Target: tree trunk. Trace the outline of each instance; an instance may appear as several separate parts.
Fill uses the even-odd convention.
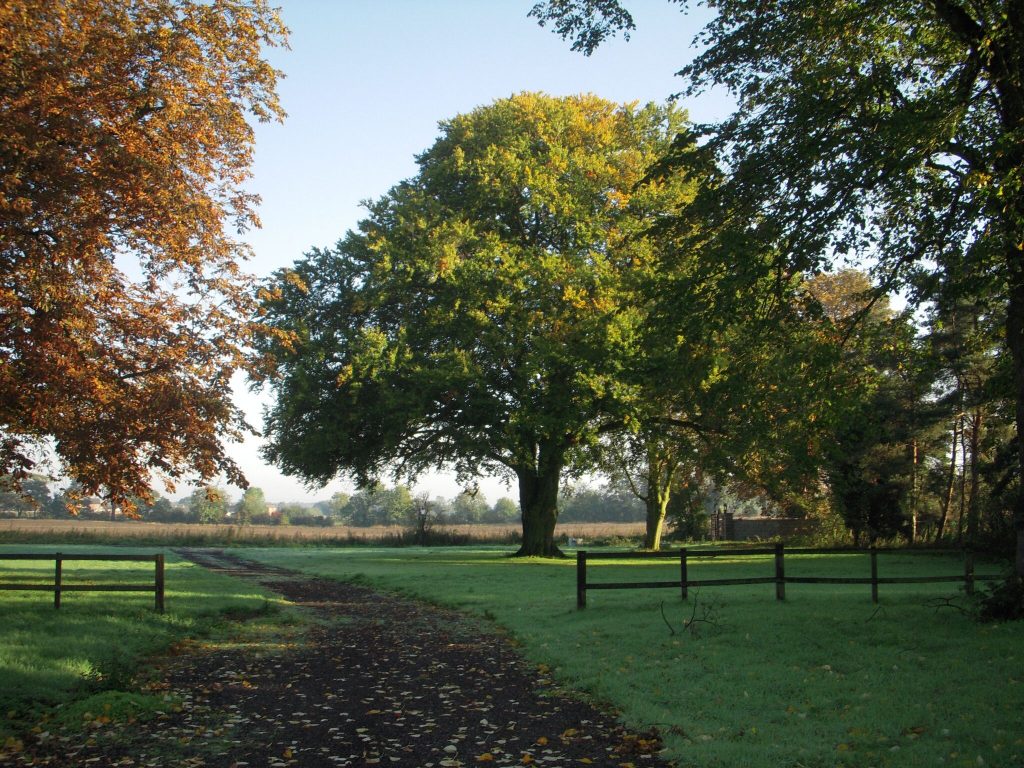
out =
[[[1024,164],[1024,147],[1019,139],[1024,123],[1024,60],[1019,42],[1024,31],[1024,22],[1018,5],[1005,15],[1009,42],[1004,42],[993,51],[994,81],[998,98],[1000,120],[1007,140],[1006,149],[995,153],[994,166],[1002,184],[1006,184],[1005,206],[1002,210],[1003,244],[1008,290],[1006,324],[1006,339],[1012,363],[1017,441],[1018,482],[1024,482],[1024,201],[1021,194],[1021,169]],[[1015,574],[1024,579],[1024,493],[1016,493],[1013,516],[1016,539]]]
[[[651,550],[659,550],[670,496],[670,488],[650,488],[645,502],[646,510],[646,527],[643,548]]]
[[[654,447],[648,446],[647,492],[644,498],[646,510],[646,523],[643,549],[660,550],[661,539],[671,493],[671,486],[677,464],[670,459],[660,456]]]
[[[979,460],[981,433],[983,425],[983,415],[980,408],[976,408],[971,418],[971,429],[970,446],[971,450],[970,463],[970,483],[969,498],[967,508],[967,525],[966,538],[969,547],[974,547],[977,542],[980,506],[979,485]]]
[[[918,498],[919,494],[918,481],[919,447],[916,438],[911,440],[910,451],[911,451],[912,467],[910,508],[911,526],[909,540],[911,546],[916,543],[918,528]]]
[[[561,471],[564,464],[564,451],[542,444],[537,452],[537,458],[533,466],[516,468],[522,514],[522,544],[515,556],[563,557],[562,553],[554,543],[554,531],[557,520],[557,502]]]
[[[936,541],[941,541],[944,534],[944,530],[951,506],[953,496],[954,484],[956,473],[957,451],[957,446],[959,426],[959,418],[954,419],[950,461],[941,514],[937,529]]]
[[[956,541],[958,545],[962,545],[963,541],[967,494],[967,487],[966,483],[967,473],[967,455],[968,451],[967,442],[967,424],[966,415],[963,415],[961,421],[960,441],[961,455],[961,469],[958,480],[959,492],[959,497]]]
[[[1011,353],[1014,384],[1018,463],[1018,478],[1024,479],[1024,267],[1022,253],[1015,243],[1010,246],[1010,278],[1009,299],[1007,311],[1007,341]],[[1016,536],[1015,572],[1018,577],[1024,578],[1024,493],[1017,493],[1014,504],[1013,517]]]

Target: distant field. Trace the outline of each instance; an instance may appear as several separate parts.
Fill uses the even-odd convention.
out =
[[[163,523],[130,521],[20,519],[0,519],[0,541],[39,540],[47,538],[94,540],[126,540],[169,541],[190,540],[213,543],[220,542],[245,544],[374,542],[394,540],[409,531],[401,526],[377,526],[365,527],[343,526],[320,527],[304,526],[226,525]],[[644,523],[571,523],[557,526],[556,535],[561,538],[571,537],[582,541],[637,537],[644,532]],[[508,542],[522,530],[518,524],[438,525],[433,530],[465,536],[477,542]]]

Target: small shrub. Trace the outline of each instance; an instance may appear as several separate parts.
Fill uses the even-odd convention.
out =
[[[1024,619],[1024,578],[1014,575],[985,589],[979,601],[978,615],[980,620],[989,622],[1002,621],[1011,621]]]
[[[459,546],[468,545],[472,540],[470,535],[441,528],[428,528],[424,530],[419,530],[414,527],[385,538],[385,545],[401,547],[410,546]]]
[[[296,526],[326,527],[334,525],[333,519],[324,516],[311,513],[291,513],[289,520],[290,524]]]
[[[133,680],[138,664],[137,659],[131,658],[118,649],[111,649],[93,660],[91,672],[87,675],[87,684],[90,689],[98,692],[109,691],[123,691],[130,690],[133,686]]]

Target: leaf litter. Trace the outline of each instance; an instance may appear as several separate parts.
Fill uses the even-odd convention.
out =
[[[323,620],[310,623],[301,642],[275,647],[270,655],[254,653],[251,647],[215,647],[187,644],[162,662],[162,679],[149,684],[175,703],[149,722],[94,723],[83,732],[54,733],[17,743],[17,750],[0,750],[0,765],[41,766],[265,768],[371,766],[439,768],[530,766],[549,768],[588,765],[620,768],[665,767],[657,732],[628,733],[612,714],[559,690],[546,667],[530,665],[509,641],[455,612],[353,584],[313,578],[243,560],[218,550],[181,550],[181,554],[206,567],[260,583]]]

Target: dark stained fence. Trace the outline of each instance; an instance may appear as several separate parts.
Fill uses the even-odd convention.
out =
[[[623,589],[674,588],[680,590],[682,599],[687,599],[689,587],[765,584],[775,584],[776,600],[785,600],[785,584],[870,584],[873,603],[878,603],[878,584],[957,582],[964,582],[967,594],[973,594],[975,580],[997,580],[999,576],[974,574],[974,553],[957,550],[927,550],[931,554],[962,554],[964,558],[963,574],[907,577],[880,577],[878,571],[878,554],[883,553],[904,553],[908,550],[874,548],[870,549],[786,548],[779,542],[771,548],[712,549],[647,552],[577,552],[577,608],[585,608],[587,590]],[[637,559],[679,559],[679,579],[668,581],[628,582],[588,582],[587,561],[600,560],[632,560]],[[786,576],[784,557],[788,555],[854,554],[870,554],[870,577],[794,576]],[[773,555],[773,569],[771,575],[747,578],[688,579],[688,565],[691,560],[726,556],[733,557],[762,556]]]
[[[153,592],[155,597],[155,610],[164,613],[165,571],[164,555],[86,554],[65,555],[61,553],[43,554],[0,554],[0,560],[33,560],[54,561],[55,565],[53,582],[44,584],[18,583],[0,583],[0,590],[39,591],[53,592],[55,609],[60,609],[62,594],[66,592],[101,591],[118,592]],[[155,567],[154,582],[146,584],[68,584],[63,579],[63,563],[67,561],[153,562]]]

